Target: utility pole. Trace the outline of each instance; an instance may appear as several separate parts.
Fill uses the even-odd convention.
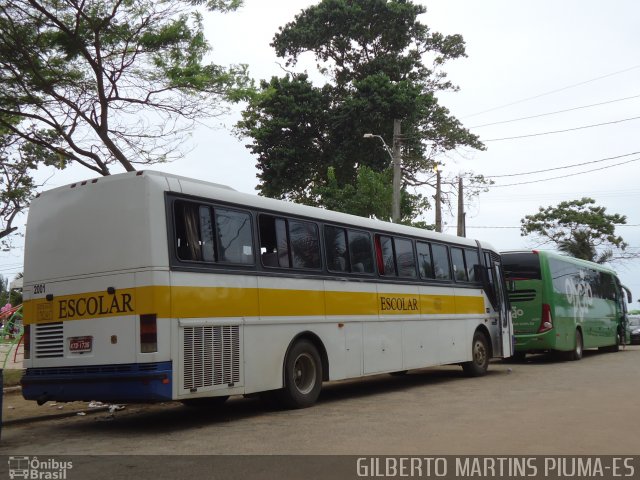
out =
[[[393,181],[392,214],[392,223],[400,223],[401,182],[401,121],[397,119],[394,120],[393,137]]]
[[[457,231],[457,235],[461,237],[465,237],[466,235],[465,215],[464,208],[463,178],[459,176],[458,187],[458,214]]]
[[[436,177],[437,181],[436,185],[435,204],[435,228],[436,232],[442,232],[442,218],[441,195],[441,175],[440,170],[436,170]]]

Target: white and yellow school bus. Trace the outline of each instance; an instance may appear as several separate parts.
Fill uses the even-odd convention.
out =
[[[27,224],[24,278],[25,318],[25,374],[22,380],[24,398],[40,401],[92,400],[112,402],[225,400],[228,396],[264,392],[291,407],[311,406],[317,399],[323,382],[446,364],[460,364],[469,375],[484,375],[491,357],[511,356],[512,328],[499,256],[489,245],[471,240],[241,193],[227,187],[163,173],[143,171],[98,178],[43,192],[31,205]]]

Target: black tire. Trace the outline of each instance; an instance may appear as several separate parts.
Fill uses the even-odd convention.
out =
[[[216,397],[205,397],[197,398],[182,400],[183,405],[190,407],[197,408],[208,408],[220,406],[226,402],[229,396],[218,396]]]
[[[488,368],[490,357],[490,351],[488,342],[485,334],[477,330],[474,334],[472,345],[472,361],[462,363],[462,367],[465,374],[472,377],[482,376],[486,374]]]
[[[575,336],[575,345],[573,350],[568,353],[568,359],[572,361],[577,361],[582,359],[584,346],[583,341],[583,337],[580,329],[576,329]]]
[[[322,387],[322,381],[323,375],[321,359],[317,349],[312,343],[307,340],[298,340],[290,350],[285,361],[284,370],[284,388],[277,393],[281,403],[285,408],[299,409],[297,408],[306,408],[314,405],[318,398]]]

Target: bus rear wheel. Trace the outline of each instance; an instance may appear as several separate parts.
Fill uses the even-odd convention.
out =
[[[576,329],[575,336],[575,345],[572,351],[568,352],[568,356],[569,360],[576,361],[580,360],[583,356],[583,339],[581,331],[578,329]]]
[[[279,393],[280,400],[283,406],[287,408],[306,408],[312,406],[318,399],[322,386],[322,380],[323,376],[321,359],[317,349],[312,343],[307,340],[300,340],[293,345],[288,354],[285,362],[284,383],[284,387]]]
[[[472,360],[468,362],[464,362],[462,365],[463,370],[466,375],[474,377],[485,375],[488,368],[490,356],[490,352],[486,336],[481,331],[475,331],[472,344]]]

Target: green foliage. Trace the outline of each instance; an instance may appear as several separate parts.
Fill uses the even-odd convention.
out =
[[[275,35],[272,45],[289,67],[295,66],[302,55],[309,51],[316,57],[318,70],[331,80],[321,87],[313,85],[307,74],[293,73],[261,83],[258,93],[252,97],[237,127],[238,134],[251,138],[248,148],[257,156],[261,194],[334,208],[352,208],[351,212],[378,217],[384,209],[382,197],[375,198],[377,204],[363,210],[354,203],[336,200],[358,186],[373,173],[383,176],[389,166],[389,155],[379,142],[363,138],[364,133],[374,133],[392,141],[393,119],[401,119],[403,134],[401,140],[404,187],[424,184],[424,174],[433,168],[432,154],[462,146],[484,149],[477,137],[464,128],[437,100],[435,91],[454,88],[439,67],[446,61],[464,56],[464,42],[459,35],[447,36],[432,32],[416,18],[425,11],[423,7],[406,0],[325,0],[303,11]],[[427,203],[417,199],[408,217],[414,218]],[[343,195],[336,192],[345,188]]]
[[[377,172],[366,166],[362,166],[358,170],[356,182],[342,186],[338,183],[333,166],[329,168],[326,183],[318,187],[315,192],[322,200],[324,206],[331,210],[367,217],[371,217],[384,220],[388,220],[391,216],[392,180],[393,173],[391,169],[387,169],[381,172]],[[403,189],[401,193],[401,223],[411,224],[415,212],[428,208],[428,201],[420,195],[410,193]],[[429,228],[422,223],[415,225],[425,228]]]
[[[13,306],[18,305],[22,303],[22,294],[17,291],[11,291],[9,288],[10,283],[8,279],[4,276],[0,276],[0,308],[9,303]]]
[[[542,238],[543,242],[553,244],[561,251],[569,254],[575,257],[600,263],[605,263],[613,258],[614,249],[624,251],[627,245],[621,237],[615,234],[615,224],[626,224],[626,216],[617,214],[606,214],[606,207],[596,206],[593,198],[585,197],[579,200],[559,202],[558,206],[540,207],[538,213],[525,216],[521,221],[521,235],[526,236],[532,234]]]
[[[103,175],[109,174],[113,163],[127,170],[135,170],[134,165],[161,162],[179,155],[179,147],[196,120],[224,113],[226,102],[244,98],[252,90],[243,65],[225,67],[203,62],[210,48],[203,35],[202,18],[193,5],[205,5],[211,9],[230,11],[241,3],[236,0],[183,1],[179,0],[157,1],[145,0],[70,2],[55,0],[7,0],[0,7],[0,127],[58,157],[62,165],[75,162]]]
[[[4,247],[8,246],[7,237],[18,229],[13,223],[19,214],[28,206],[33,195],[36,186],[30,173],[40,165],[50,165],[62,168],[65,164],[64,159],[59,157],[49,149],[39,144],[24,142],[20,136],[2,128],[0,121],[0,240]],[[41,130],[33,133],[53,145],[60,140],[52,130]],[[5,123],[15,126],[16,118],[6,118]]]

